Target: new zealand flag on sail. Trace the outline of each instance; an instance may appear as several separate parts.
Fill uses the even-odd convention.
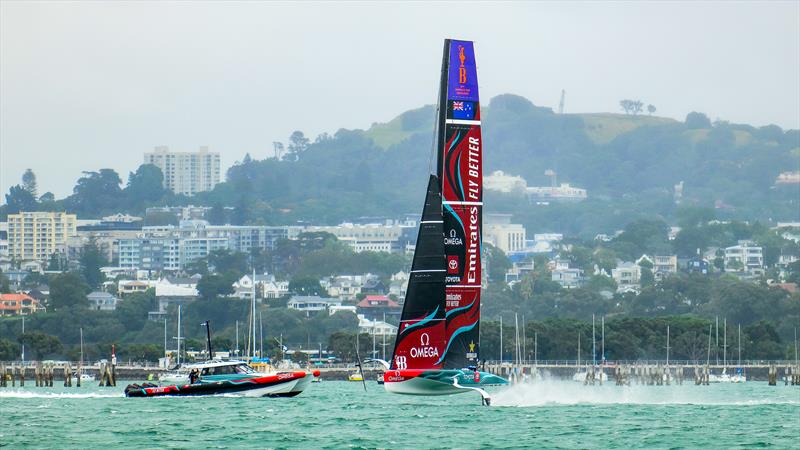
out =
[[[475,103],[470,101],[451,101],[452,119],[475,120]]]

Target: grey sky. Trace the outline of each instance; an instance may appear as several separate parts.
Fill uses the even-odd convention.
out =
[[[556,107],[562,87],[567,90],[567,112],[619,111],[620,98],[637,98],[657,106],[658,114],[682,119],[692,109],[733,122],[800,128],[800,2],[526,3],[333,3],[93,2],[26,3],[2,1],[0,5],[0,188],[4,194],[29,166],[38,176],[40,193],[52,190],[58,198],[69,194],[81,171],[112,167],[124,178],[142,162],[142,153],[160,144],[182,152],[206,145],[221,153],[224,168],[248,153],[260,159],[271,153],[272,141],[283,140],[296,128],[311,136],[344,128],[366,128],[376,121],[386,121],[406,110],[435,102],[442,41],[446,37],[475,39],[482,98],[486,99],[502,93],[519,93],[539,105]]]

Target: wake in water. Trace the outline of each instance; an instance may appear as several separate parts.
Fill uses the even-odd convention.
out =
[[[124,394],[118,393],[76,393],[54,392],[38,392],[26,390],[0,390],[0,398],[43,398],[50,399],[59,398],[70,399],[93,398],[115,398],[124,397]]]
[[[688,385],[658,386],[635,385],[631,386],[616,386],[612,383],[601,386],[585,386],[579,382],[546,380],[515,384],[493,394],[492,406],[518,407],[593,404],[692,405],[754,405],[777,404],[800,404],[800,399],[782,396],[783,392],[774,389],[769,391],[779,395],[774,396],[768,395],[755,397],[751,395],[738,396],[735,389],[722,391],[713,387]]]

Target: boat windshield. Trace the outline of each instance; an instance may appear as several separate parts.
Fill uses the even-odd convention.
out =
[[[251,367],[246,364],[240,364],[235,367],[236,371],[236,373],[245,374],[255,373],[255,372]]]
[[[201,371],[201,375],[215,375],[238,374],[249,374],[254,372],[247,364],[243,363],[241,364],[233,364],[213,367],[203,368]]]

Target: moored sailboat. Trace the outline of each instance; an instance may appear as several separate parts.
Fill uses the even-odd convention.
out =
[[[482,145],[479,100],[473,42],[447,39],[445,43],[437,122],[437,173],[429,178],[407,293],[392,357],[384,374],[384,387],[388,392],[416,395],[445,395],[475,390],[480,392],[486,404],[490,397],[481,387],[508,383],[503,378],[478,370],[481,276],[482,202]]]

